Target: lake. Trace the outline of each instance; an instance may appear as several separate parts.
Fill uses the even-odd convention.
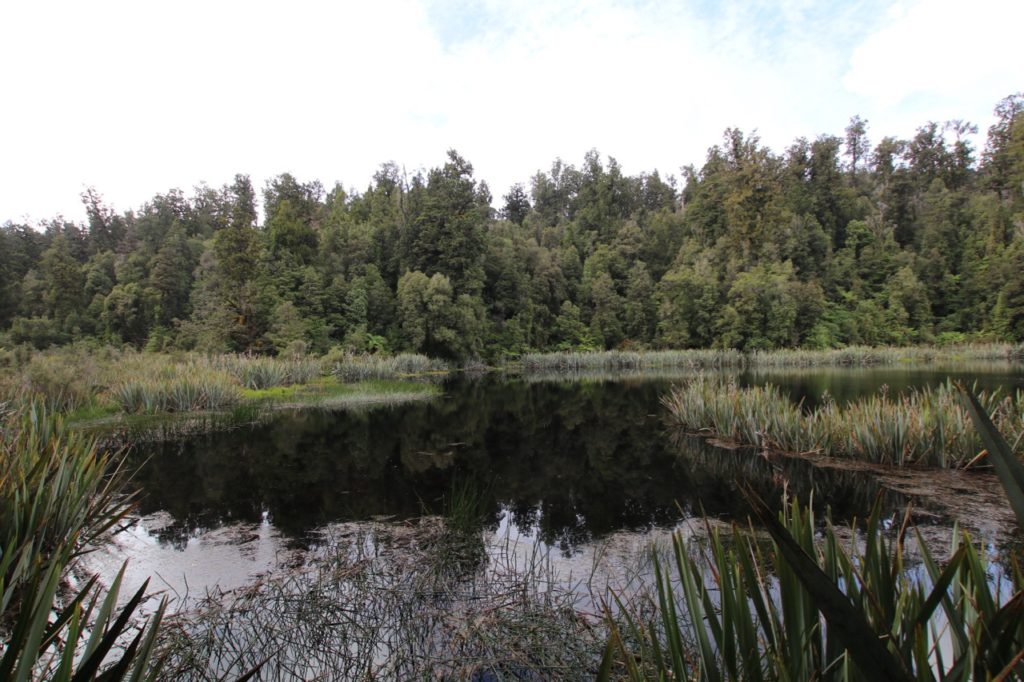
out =
[[[154,574],[175,592],[241,585],[252,574],[270,570],[292,552],[316,543],[317,531],[331,524],[359,522],[393,523],[441,511],[454,486],[470,486],[484,498],[487,530],[552,552],[556,561],[573,570],[583,570],[597,547],[624,543],[635,549],[702,513],[721,521],[744,520],[747,507],[737,489],[744,483],[767,500],[777,501],[782,488],[830,509],[836,522],[864,516],[878,497],[887,511],[898,511],[911,500],[920,511],[920,522],[948,528],[951,516],[974,522],[974,530],[998,539],[1008,518],[954,503],[998,499],[998,487],[989,473],[933,472],[936,495],[922,495],[922,477],[904,472],[884,474],[858,467],[827,467],[799,458],[767,458],[748,450],[720,448],[704,439],[669,432],[660,398],[685,374],[520,378],[490,374],[475,378],[453,378],[444,383],[444,395],[434,400],[351,411],[283,411],[258,424],[169,442],[138,444],[132,456],[141,467],[134,481],[141,488],[141,522],[93,562],[105,571],[130,557],[129,584]],[[739,384],[772,383],[809,407],[827,394],[841,402],[881,390],[897,392],[954,379],[991,389],[1015,390],[1024,386],[1021,366],[978,364],[946,371],[940,368],[897,368],[758,371],[732,375]]]

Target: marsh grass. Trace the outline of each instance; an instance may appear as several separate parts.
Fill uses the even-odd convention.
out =
[[[27,355],[14,366],[0,369],[0,402],[21,406],[39,402],[50,411],[63,413],[76,424],[91,429],[133,427],[125,418],[186,413],[219,413],[240,408],[245,402],[260,403],[259,412],[282,406],[336,408],[376,402],[392,402],[422,398],[437,391],[418,384],[436,379],[448,367],[443,363],[413,354],[388,357],[335,354],[321,358],[294,356],[272,358],[236,355],[206,356],[193,353],[141,353],[128,349],[71,346]],[[229,421],[220,417],[208,420],[192,419],[192,426],[215,422],[222,426]],[[399,388],[394,380],[415,376],[417,383],[407,381]]]
[[[611,372],[674,369],[737,368],[744,366],[744,356],[737,350],[683,350],[679,351],[640,351],[568,352],[524,354],[517,363],[524,373],[566,372],[571,373],[599,371]]]
[[[875,347],[855,346],[839,349],[820,350],[788,349],[769,351],[755,351],[748,357],[748,366],[753,367],[802,367],[847,366],[860,367],[909,364],[916,365],[955,363],[974,361],[1012,361],[1020,358],[1020,347],[1009,344],[963,344],[947,346]]]
[[[642,621],[626,613],[626,627],[620,627],[607,612],[611,633],[598,679],[612,679],[617,660],[631,679],[744,680],[888,680],[894,682],[1022,679],[1024,672],[1024,576],[1018,563],[1020,548],[1010,549],[1009,568],[997,574],[982,546],[976,546],[968,534],[953,531],[949,559],[941,565],[918,528],[912,528],[909,508],[895,533],[886,532],[878,500],[862,532],[856,521],[847,536],[827,522],[823,532],[809,508],[794,500],[777,517],[755,493],[743,491],[753,510],[749,529],[734,526],[729,544],[718,531],[709,529],[710,541],[701,554],[679,533],[674,534],[672,557],[653,556],[658,595],[658,617]],[[961,389],[957,395],[987,449],[1020,528],[1024,528],[1024,466],[977,396]],[[921,568],[915,571],[906,548],[911,529],[916,536]],[[767,531],[772,543],[766,547],[753,529],[754,522]]]
[[[1024,346],[1005,344],[966,344],[957,346],[917,347],[853,347],[825,350],[786,349],[745,353],[730,349],[707,349],[643,351],[566,352],[525,354],[510,368],[527,373],[635,372],[674,369],[738,369],[804,367],[864,367],[894,365],[952,364],[973,361],[1018,361],[1024,358]]]
[[[669,413],[669,423],[688,431],[709,433],[742,444],[788,452],[815,452],[899,466],[961,467],[973,461],[985,448],[955,387],[949,382],[936,388],[914,389],[904,394],[891,396],[885,391],[841,406],[829,399],[809,412],[794,403],[774,385],[740,388],[734,381],[698,376],[673,388],[662,400]],[[1024,394],[1005,396],[997,392],[980,392],[979,398],[997,426],[1015,444],[1024,433]]]
[[[394,356],[344,354],[332,359],[331,373],[341,382],[350,382],[380,379],[388,379],[446,373],[449,369],[448,363],[417,354],[401,354]]]
[[[76,429],[94,434],[106,445],[117,447],[144,442],[166,442],[209,433],[259,425],[271,421],[281,410],[359,410],[431,399],[442,394],[436,384],[404,381],[371,381],[340,385],[329,378],[322,378],[310,384],[253,390],[240,388],[241,399],[220,409],[209,409],[191,412],[147,412],[108,414],[90,422],[76,422]]]
[[[321,377],[326,371],[326,364],[321,359],[304,357],[288,358],[254,357],[238,355],[225,355],[211,357],[207,362],[213,367],[224,371],[233,376],[245,388],[255,390],[306,383]]]
[[[98,394],[104,390],[108,377],[105,371],[105,359],[79,347],[69,347],[59,351],[33,354],[13,377],[8,379],[6,390],[22,404],[33,402],[43,404],[50,412],[67,412],[94,406]]]
[[[230,375],[198,364],[189,364],[175,376],[168,378],[147,378],[125,381],[112,390],[115,401],[125,413],[132,414],[138,413],[187,412],[222,409],[240,402],[242,392]]]

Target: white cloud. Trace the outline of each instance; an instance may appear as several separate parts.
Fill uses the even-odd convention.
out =
[[[779,150],[797,136],[840,131],[851,114],[865,114],[881,136],[892,122],[916,114],[915,125],[937,115],[890,103],[910,92],[937,93],[967,109],[976,106],[954,82],[977,70],[978,56],[962,55],[967,67],[942,53],[938,68],[952,79],[935,76],[912,51],[946,28],[916,4],[894,18],[880,11],[879,0],[865,0],[828,12],[807,0],[684,4],[514,0],[450,5],[446,0],[394,0],[387,2],[258,2],[181,0],[175,3],[105,2],[7,3],[0,11],[0,159],[0,219],[83,214],[76,197],[85,185],[94,185],[120,210],[135,207],[155,193],[200,182],[224,183],[236,172],[250,173],[257,184],[280,172],[364,189],[380,162],[394,160],[412,170],[441,164],[446,149],[456,147],[490,184],[497,200],[512,182],[524,181],[559,157],[576,164],[590,147],[617,157],[629,174],[656,168],[672,175],[684,164],[699,163],[725,127],[758,128],[763,140]],[[1000,83],[1015,62],[994,47],[1004,66],[984,72],[1001,90],[980,100],[983,111],[1020,85]],[[908,52],[897,69],[880,57],[897,49]]]
[[[1024,4],[1002,0],[980,0],[967,4],[953,0],[922,0],[912,4],[898,3],[889,8],[887,24],[867,37],[854,50],[843,83],[850,91],[867,99],[873,107],[882,110],[895,109],[917,98],[926,100],[934,110],[928,118],[971,117],[987,116],[995,102],[1024,85],[1024,62],[1020,50],[1020,32],[1024,22]]]

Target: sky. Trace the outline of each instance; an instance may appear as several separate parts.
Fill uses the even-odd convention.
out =
[[[84,221],[80,193],[93,186],[117,212],[137,208],[159,192],[228,183],[237,172],[250,175],[257,189],[277,173],[363,191],[381,164],[392,160],[410,172],[442,165],[452,147],[474,165],[476,179],[487,181],[498,205],[512,183],[528,181],[558,158],[578,166],[590,148],[617,159],[627,174],[655,171],[673,176],[689,163],[699,167],[727,127],[738,127],[781,153],[798,136],[840,135],[854,114],[866,119],[873,143],[887,135],[909,137],[927,121],[962,119],[978,124],[980,150],[997,101],[1024,88],[1024,60],[1019,49],[1024,3],[1017,0],[865,0],[814,2],[807,0],[679,0],[668,2],[589,0],[407,0],[262,2],[258,0],[34,1],[0,5],[0,221],[39,223],[56,215]]]

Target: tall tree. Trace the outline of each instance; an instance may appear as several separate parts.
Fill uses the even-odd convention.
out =
[[[529,198],[522,183],[516,183],[510,189],[509,193],[504,196],[504,206],[501,213],[502,217],[518,225],[522,225],[531,208]]]
[[[445,165],[430,171],[426,188],[423,210],[416,221],[417,234],[411,253],[412,267],[428,274],[438,273],[447,277],[457,292],[478,293],[483,285],[484,228],[489,209],[481,200],[477,185],[473,178],[473,167],[454,150],[450,150]]]

